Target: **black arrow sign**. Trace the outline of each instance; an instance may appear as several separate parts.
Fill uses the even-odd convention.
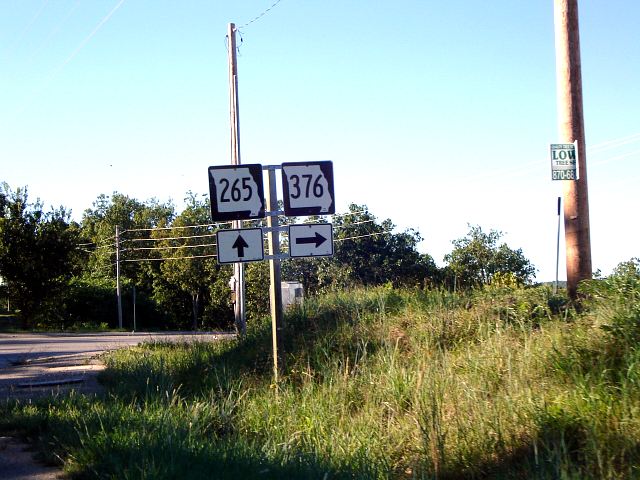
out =
[[[232,246],[232,248],[237,249],[237,256],[240,258],[244,257],[244,252],[245,248],[248,248],[249,246],[242,236],[238,235],[237,239],[235,241]]]
[[[314,237],[304,237],[296,238],[295,243],[298,244],[314,244],[315,242],[315,247],[317,248],[324,243],[327,239],[323,236],[317,232],[316,232]]]

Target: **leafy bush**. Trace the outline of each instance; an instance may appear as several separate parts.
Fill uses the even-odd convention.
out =
[[[601,326],[603,330],[609,333],[616,346],[628,349],[636,349],[640,339],[640,259],[634,258],[628,261],[620,263],[609,277],[583,282],[580,286],[580,293],[587,297],[587,305],[591,306],[604,321]]]

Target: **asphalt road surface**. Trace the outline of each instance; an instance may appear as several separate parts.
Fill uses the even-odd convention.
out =
[[[219,332],[198,333],[188,332],[172,332],[170,333],[114,333],[82,334],[0,334],[0,400],[11,398],[27,399],[71,389],[87,393],[95,391],[98,387],[95,378],[98,371],[104,368],[98,357],[103,353],[110,350],[156,341],[173,342],[211,341],[232,337],[232,334]]]
[[[96,355],[106,351],[129,346],[134,346],[143,342],[164,341],[175,342],[194,341],[211,341],[230,336],[232,334],[219,332],[192,332],[148,333],[107,333],[85,334],[0,334],[0,375],[9,366],[45,358],[53,358],[67,355]]]
[[[192,333],[174,332],[167,333],[51,334],[0,334],[0,401],[4,402],[7,398],[27,401],[74,390],[80,393],[92,394],[99,391],[100,387],[96,379],[96,374],[105,367],[98,356],[107,351],[137,345],[144,342],[163,341],[177,342],[210,341],[234,337],[228,333]],[[26,445],[13,438],[0,436],[0,480],[53,480],[59,478],[62,473],[59,468],[45,467],[34,460]]]

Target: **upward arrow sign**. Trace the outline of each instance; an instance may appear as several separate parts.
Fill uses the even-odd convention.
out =
[[[237,250],[237,254],[238,258],[240,258],[244,257],[244,249],[249,247],[249,246],[245,240],[241,235],[238,235],[237,239],[235,241],[232,246],[232,248]]]
[[[222,264],[226,264],[242,262],[259,261],[264,259],[263,240],[263,232],[261,228],[247,228],[249,229],[219,230],[216,232],[217,242],[217,252],[218,262]]]

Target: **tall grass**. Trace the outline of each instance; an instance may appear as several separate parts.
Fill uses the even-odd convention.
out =
[[[637,310],[628,302],[639,302],[640,288],[632,284],[637,271],[628,271],[586,287],[600,290],[579,315],[543,287],[528,289],[499,287],[463,294],[444,291],[396,290],[388,287],[341,292],[310,300],[287,316],[285,335],[287,369],[279,385],[272,385],[270,365],[270,332],[268,322],[251,325],[246,339],[215,344],[154,344],[110,354],[103,380],[108,392],[101,397],[72,396],[38,404],[7,403],[2,408],[1,430],[16,430],[39,442],[50,457],[64,460],[67,471],[79,478],[512,478],[639,478],[640,446],[640,355],[630,333],[606,327],[613,323],[635,328]],[[618,285],[625,274],[630,287],[625,290]]]

